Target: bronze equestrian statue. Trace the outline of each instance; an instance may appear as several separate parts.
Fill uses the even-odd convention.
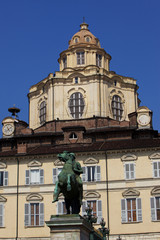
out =
[[[58,156],[59,160],[64,162],[65,163],[62,170],[58,176],[58,180],[56,184],[54,192],[53,203],[57,201],[58,201],[58,197],[61,192],[64,195],[66,208],[67,210],[67,214],[70,214],[70,207],[72,210],[72,214],[79,214],[81,205],[82,205],[83,193],[83,186],[82,181],[80,176],[83,172],[80,163],[75,161],[75,154],[67,151],[62,152],[64,153],[58,154]]]

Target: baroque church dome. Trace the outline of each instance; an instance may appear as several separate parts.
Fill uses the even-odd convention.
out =
[[[98,39],[99,38],[97,38],[90,32],[88,28],[88,24],[83,22],[80,26],[80,30],[75,34],[73,36],[69,42],[69,48],[70,48],[81,45],[90,45],[94,46],[93,45],[99,48],[100,48],[100,43]]]

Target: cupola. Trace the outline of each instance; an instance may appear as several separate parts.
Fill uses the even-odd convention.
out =
[[[80,25],[80,31],[73,35],[73,36],[69,42],[69,48],[71,48],[78,45],[93,45],[100,48],[100,44],[98,38],[97,38],[90,32],[88,28],[88,24],[84,22]]]

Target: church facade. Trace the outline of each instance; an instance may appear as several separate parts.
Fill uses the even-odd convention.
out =
[[[25,122],[14,117],[6,117],[2,122],[3,137],[0,141],[0,239],[41,239],[48,240],[50,236],[49,229],[44,222],[50,219],[50,214],[65,214],[64,197],[60,195],[58,203],[52,204],[54,187],[59,173],[63,166],[56,155],[66,150],[75,153],[76,159],[81,164],[83,171],[82,177],[83,185],[83,204],[81,210],[81,215],[85,215],[85,209],[88,204],[93,208],[93,214],[97,216],[96,228],[100,227],[99,223],[103,217],[109,230],[109,240],[116,240],[120,234],[122,240],[130,240],[149,239],[160,240],[160,234],[159,228],[160,214],[160,135],[152,126],[152,111],[145,106],[140,106],[140,101],[138,97],[138,87],[135,79],[119,75],[110,69],[111,56],[101,47],[99,39],[90,32],[86,23],[81,23],[79,31],[70,39],[68,49],[59,54],[59,71],[50,74],[44,79],[31,87],[28,94],[29,104],[29,125]],[[13,107],[12,112],[16,115],[17,109]]]

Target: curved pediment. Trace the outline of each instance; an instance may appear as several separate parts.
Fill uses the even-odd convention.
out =
[[[2,162],[0,162],[0,169],[2,169],[7,168],[7,167],[6,163]]]
[[[156,187],[154,187],[151,192],[151,195],[158,196],[160,196],[160,187],[158,186]]]
[[[28,167],[41,167],[42,165],[42,163],[36,160],[34,160],[28,163]]]
[[[6,198],[1,195],[0,196],[0,202],[6,202],[8,200]]]
[[[85,159],[83,163],[86,164],[95,164],[99,163],[99,160],[98,160],[94,158],[90,157],[86,159],[86,161]]]
[[[34,193],[32,193],[30,194],[26,197],[27,202],[28,201],[38,201],[38,202],[43,200],[43,198],[40,194]]]
[[[138,197],[140,194],[140,192],[132,188],[130,188],[128,189],[122,193],[122,196],[125,197]]]
[[[84,199],[99,199],[101,196],[98,192],[94,191],[88,191],[90,192],[86,192],[84,195]]]
[[[56,166],[63,166],[65,164],[63,162],[58,159],[54,162],[55,167]]]
[[[121,161],[133,161],[137,160],[137,156],[133,154],[126,154],[121,157]]]
[[[148,157],[151,159],[160,159],[160,152],[157,152],[152,154]]]

